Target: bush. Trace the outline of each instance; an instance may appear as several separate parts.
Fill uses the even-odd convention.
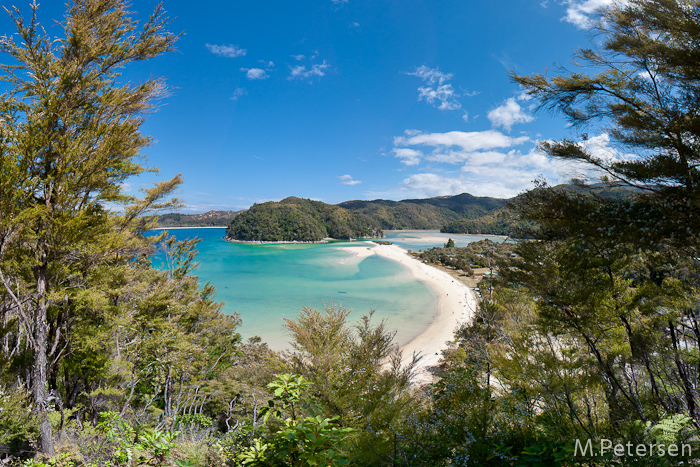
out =
[[[0,448],[13,456],[20,456],[30,450],[31,446],[37,439],[39,435],[39,423],[34,415],[29,393],[25,389],[21,387],[12,391],[5,389],[0,389]]]

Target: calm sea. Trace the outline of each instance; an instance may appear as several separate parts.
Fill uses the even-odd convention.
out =
[[[399,263],[374,255],[359,260],[351,253],[337,249],[341,246],[361,246],[359,242],[336,242],[324,244],[252,244],[230,243],[223,240],[225,228],[217,229],[174,229],[169,232],[179,239],[200,237],[198,258],[199,265],[195,272],[203,283],[208,281],[218,289],[216,300],[224,302],[224,312],[238,312],[243,322],[240,331],[244,338],[259,336],[274,349],[280,350],[289,347],[283,318],[295,318],[303,306],[318,308],[333,303],[353,310],[349,320],[354,321],[374,309],[376,320],[386,319],[388,327],[397,331],[396,342],[402,344],[411,340],[430,322],[434,313],[435,302],[431,289],[416,279]],[[417,250],[442,245],[451,237],[459,247],[486,237],[442,234],[435,232],[412,231],[386,232],[386,239],[406,249]],[[156,256],[154,263],[158,268],[161,264]]]

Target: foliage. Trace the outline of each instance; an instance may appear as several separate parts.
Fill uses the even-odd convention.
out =
[[[249,448],[241,453],[238,457],[242,465],[253,466],[337,466],[347,464],[345,456],[336,449],[346,435],[352,433],[354,429],[337,427],[338,416],[327,418],[319,415],[313,416],[302,416],[304,412],[313,411],[313,399],[306,393],[312,383],[300,375],[283,374],[275,376],[276,380],[267,385],[275,395],[264,412],[264,419],[267,423],[271,417],[284,420],[283,426],[268,436],[267,443],[258,438]]]
[[[506,204],[505,200],[487,197],[476,197],[465,193],[454,196],[447,196],[424,199],[410,199],[399,201],[382,200],[364,201],[357,200],[340,203],[340,207],[363,213],[380,223],[382,229],[389,230],[412,229],[439,229],[452,222],[461,219],[475,219],[488,214],[502,207]]]
[[[518,220],[514,213],[508,208],[504,208],[485,214],[477,218],[469,219],[460,219],[449,222],[440,227],[440,231],[444,233],[475,234],[505,235],[517,238],[520,238],[520,231],[528,224]]]
[[[246,211],[239,214],[227,229],[227,237],[234,240],[257,241],[296,241],[309,242],[320,241],[327,237],[337,239],[379,237],[383,236],[379,224],[362,214],[317,201],[290,197],[278,202],[271,202],[256,204]]]
[[[507,213],[503,201],[466,195],[407,201],[352,201],[336,206],[295,198],[257,205],[234,220],[228,234],[256,240],[314,240],[378,235],[381,227],[443,225],[449,221],[460,228],[509,228],[516,222],[533,241],[510,244],[485,241],[457,249],[452,242],[417,254],[421,260],[469,271],[477,266],[499,271],[480,283],[485,297],[471,322],[458,329],[453,346],[444,353],[438,381],[421,391],[410,383],[418,357],[402,357],[385,322],[373,323],[372,313],[349,325],[349,310],[330,304],[322,310],[303,308],[298,318],[286,320],[294,349],[280,356],[255,337],[242,344],[236,315],[223,316],[213,288],[194,277],[197,239],[179,243],[165,234],[147,239],[138,232],[154,224],[150,213],[172,205],[163,199],[179,184],[179,178],[145,191],[141,201],[122,194],[120,182],[145,170],[138,162],[140,150],[151,141],[138,132],[144,116],[163,87],[158,79],[135,85],[119,83],[119,67],[172,49],[174,41],[160,7],[141,28],[127,16],[124,1],[88,0],[72,3],[63,23],[65,38],[50,39],[36,23],[13,13],[21,42],[3,38],[0,47],[18,65],[2,67],[12,89],[1,101],[0,187],[1,379],[6,390],[0,401],[0,441],[17,457],[38,436],[44,455],[25,462],[26,466],[121,465],[210,465],[295,466],[321,465],[402,466],[673,465],[697,459],[606,455],[575,458],[574,439],[649,444],[687,443],[698,451],[700,357],[698,175],[698,1],[632,0],[604,12],[602,50],[579,52],[594,74],[562,72],[564,76],[513,76],[546,108],[561,111],[575,129],[602,119],[614,140],[636,156],[600,160],[585,141],[546,142],[541,147],[553,156],[591,164],[615,182],[595,188],[581,183],[553,189],[543,184],[517,198]],[[72,452],[52,457],[54,429],[62,443]],[[158,247],[168,267],[161,272],[149,260]],[[123,215],[109,212],[108,203],[124,204]],[[21,388],[32,388],[31,399]]]
[[[144,432],[141,436],[141,441],[135,446],[146,452],[149,457],[145,455],[140,456],[139,461],[139,465],[159,466],[164,466],[170,457],[175,446],[174,441],[178,437],[179,432],[164,432],[157,429]]]
[[[230,210],[222,211],[216,211],[212,210],[201,214],[192,214],[170,213],[158,216],[158,227],[227,227],[240,211],[234,211]]]
[[[11,453],[19,454],[28,451],[30,447],[36,440],[39,434],[38,423],[37,419],[32,410],[29,394],[21,387],[11,390],[5,389],[0,391],[0,445],[4,446]]]
[[[70,4],[64,20],[60,24],[64,37],[52,38],[37,22],[37,3],[32,4],[32,18],[27,22],[16,8],[9,12],[18,33],[0,39],[0,49],[12,63],[0,65],[9,90],[0,101],[3,182],[0,188],[1,217],[0,274],[8,318],[15,319],[33,360],[30,375],[35,409],[40,420],[41,451],[53,455],[52,431],[46,413],[49,402],[50,376],[65,355],[66,338],[72,325],[81,315],[81,296],[93,268],[113,262],[120,254],[127,257],[149,244],[135,232],[149,224],[148,217],[136,218],[152,210],[175,205],[161,200],[179,184],[179,177],[146,190],[144,200],[137,200],[122,193],[121,182],[146,170],[138,163],[139,151],[152,141],[138,131],[144,116],[164,89],[161,80],[149,79],[137,85],[118,83],[121,68],[130,63],[148,59],[172,49],[177,36],[164,31],[167,21],[160,6],[142,26],[128,18],[125,1],[120,0],[93,0]],[[115,216],[105,208],[109,202],[125,205],[124,216]]]
[[[586,163],[604,173],[606,179],[636,187],[639,191],[633,202],[617,202],[594,197],[595,202],[608,212],[595,223],[609,229],[607,234],[621,239],[630,237],[646,248],[668,243],[682,249],[697,248],[698,233],[697,206],[700,152],[697,143],[700,126],[696,109],[700,94],[697,84],[698,69],[696,45],[700,36],[697,26],[700,13],[698,2],[693,0],[634,0],[602,11],[598,28],[602,39],[600,48],[583,49],[576,55],[582,67],[575,73],[562,70],[564,74],[550,78],[541,74],[525,76],[513,75],[513,80],[525,87],[530,95],[539,100],[540,107],[560,112],[575,129],[598,124],[605,125],[611,139],[631,155],[627,157],[600,157],[587,142],[587,134],[581,135],[582,143],[570,139],[542,144],[542,149],[554,157]],[[591,65],[592,75],[585,72],[585,65]]]
[[[338,417],[338,421],[342,426],[357,429],[357,433],[349,441],[353,447],[349,449],[352,463],[359,465],[380,465],[388,459],[394,440],[388,435],[392,425],[400,423],[407,414],[410,406],[422,405],[422,398],[411,389],[411,379],[416,361],[415,356],[402,366],[402,356],[393,342],[394,332],[387,331],[384,321],[377,325],[372,324],[372,313],[361,317],[360,321],[353,328],[346,323],[350,310],[331,304],[322,311],[304,307],[297,320],[285,319],[293,339],[292,345],[294,350],[290,360],[292,370],[315,382],[312,393],[323,414],[328,418]]]
[[[473,268],[481,268],[486,267],[498,270],[499,264],[507,264],[514,253],[516,244],[503,242],[496,242],[487,239],[471,243],[465,247],[454,247],[454,241],[451,247],[448,246],[449,242],[443,247],[435,247],[411,254],[424,262],[438,264],[463,270],[467,275],[473,275]]]
[[[23,465],[25,467],[76,467],[75,462],[69,460],[70,455],[67,453],[62,453],[57,456],[52,457],[47,462],[30,459],[26,460]]]
[[[700,425],[700,413],[693,381],[698,377],[697,359],[700,343],[697,335],[687,331],[698,327],[697,253],[700,242],[697,206],[700,155],[697,104],[700,99],[695,45],[700,38],[698,1],[664,0],[635,0],[603,10],[598,28],[603,39],[600,48],[580,50],[577,56],[582,65],[591,65],[592,75],[581,70],[549,78],[540,74],[512,77],[546,108],[562,113],[575,129],[601,123],[621,149],[634,154],[627,157],[600,158],[586,142],[587,135],[581,135],[582,143],[569,139],[541,144],[542,149],[554,157],[588,164],[606,176],[602,178],[636,188],[630,197],[605,197],[581,184],[579,192],[568,192],[542,185],[521,197],[515,205],[520,216],[538,223],[529,233],[540,241],[519,245],[521,260],[510,276],[512,282],[524,285],[536,301],[537,325],[582,354],[584,374],[590,374],[603,387],[611,430],[621,432],[625,420],[659,421],[663,414],[684,414]]]

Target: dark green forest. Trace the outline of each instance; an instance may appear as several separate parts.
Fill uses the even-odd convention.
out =
[[[399,201],[383,200],[361,201],[357,200],[342,202],[337,206],[360,212],[376,220],[384,230],[421,229],[440,229],[450,222],[460,219],[474,219],[490,213],[507,205],[507,200],[485,197],[475,197],[467,193],[455,196],[446,196],[423,199],[408,199]]]
[[[194,277],[197,240],[178,242],[166,235],[147,237],[141,233],[156,225],[158,213],[179,206],[170,196],[182,181],[179,176],[144,190],[142,199],[124,195],[121,182],[147,170],[139,155],[152,140],[139,131],[146,115],[166,90],[160,78],[133,84],[119,82],[119,68],[172,51],[179,36],[168,32],[169,21],[159,7],[143,25],[131,20],[124,0],[85,0],[68,5],[61,38],[50,37],[31,19],[11,11],[18,33],[0,39],[0,48],[7,61],[0,69],[11,90],[0,98],[0,446],[3,465],[34,467],[121,466],[659,466],[698,465],[700,452],[700,280],[700,113],[700,2],[687,0],[631,0],[602,13],[595,44],[576,53],[577,69],[511,77],[545,110],[561,116],[575,134],[571,139],[543,142],[539,147],[552,157],[586,163],[598,169],[613,192],[620,184],[631,188],[628,196],[609,196],[582,183],[575,191],[552,188],[543,182],[511,203],[514,218],[528,239],[501,253],[486,242],[464,251],[464,259],[499,272],[480,285],[483,297],[473,319],[457,331],[430,385],[418,387],[412,383],[416,360],[403,367],[392,330],[382,323],[335,306],[303,308],[297,317],[284,320],[293,344],[289,353],[273,353],[259,338],[241,340],[237,315],[223,315],[213,288]],[[294,198],[269,212],[314,236],[355,236],[348,226],[379,232],[380,222]],[[635,157],[600,159],[580,145],[587,127],[606,128],[617,144]],[[154,270],[149,259],[157,247],[166,254],[168,269]],[[325,231],[304,217],[321,214]],[[440,263],[459,252],[435,251]],[[607,441],[623,450],[603,449]]]
[[[240,211],[234,211],[228,210],[226,211],[210,211],[200,214],[192,214],[170,213],[159,215],[157,221],[157,227],[228,227],[232,220]]]
[[[226,231],[226,238],[230,240],[271,242],[291,241],[310,242],[319,242],[326,238],[339,239],[374,238],[384,236],[378,222],[360,213],[347,210],[340,207],[313,200],[290,197],[278,202],[269,202],[257,204],[236,216]]]
[[[348,201],[333,205],[290,197],[277,203],[271,202],[253,205],[251,214],[244,211],[212,211],[202,214],[186,214],[172,213],[160,215],[158,219],[158,227],[218,226],[225,227],[231,226],[231,238],[239,240],[260,241],[256,238],[296,239],[307,238],[311,242],[324,232],[326,237],[339,238],[371,237],[374,230],[400,230],[404,229],[437,230],[446,233],[502,235],[518,238],[524,234],[524,227],[531,224],[517,216],[511,207],[519,198],[503,199],[476,196],[464,194],[423,199],[354,201]],[[628,186],[611,184],[594,186],[585,188],[605,197],[628,197],[635,190]],[[576,184],[563,184],[556,188],[579,192],[583,189]],[[232,225],[232,220],[240,213],[248,213]],[[363,215],[355,215],[344,211],[350,211]],[[329,232],[344,236],[337,237]]]

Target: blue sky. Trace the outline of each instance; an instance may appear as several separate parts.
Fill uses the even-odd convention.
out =
[[[142,126],[157,142],[145,150],[149,164],[161,168],[160,180],[182,173],[185,182],[177,195],[187,204],[181,211],[202,212],[212,209],[242,209],[256,202],[299,196],[335,203],[352,199],[399,199],[468,193],[480,196],[511,197],[532,186],[532,180],[541,174],[554,183],[565,181],[577,170],[549,160],[534,149],[538,140],[573,136],[562,119],[543,113],[532,114],[533,104],[509,78],[509,73],[555,72],[558,65],[570,66],[576,47],[589,45],[588,14],[609,0],[497,0],[476,2],[461,0],[259,0],[255,1],[163,0],[175,32],[184,32],[175,52],[127,69],[125,79],[139,80],[148,75],[165,77],[171,93]],[[63,13],[60,5],[47,3],[39,8],[46,24]],[[135,0],[132,7],[141,17],[151,12],[156,1]],[[132,192],[156,180],[150,175],[131,180],[124,187]],[[588,142],[608,151],[606,134],[597,134]],[[8,20],[0,24],[11,34]]]

